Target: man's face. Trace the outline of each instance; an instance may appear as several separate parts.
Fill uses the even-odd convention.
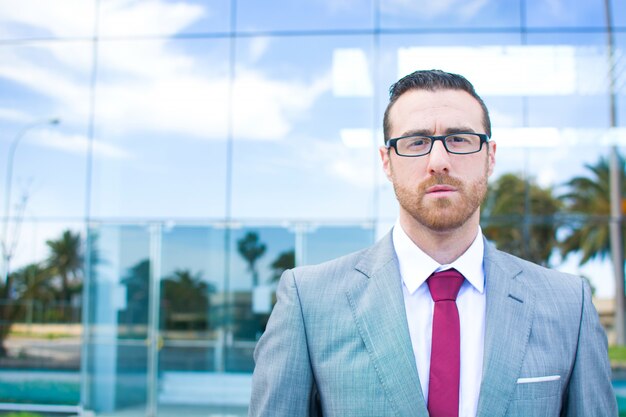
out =
[[[484,145],[481,151],[473,154],[459,155],[447,153],[441,141],[436,141],[430,154],[418,157],[399,157],[392,148],[389,152],[384,146],[380,150],[383,166],[388,179],[392,182],[401,210],[401,218],[408,216],[421,225],[435,232],[444,232],[458,228],[470,220],[478,224],[479,216],[479,207],[486,195],[488,178],[492,173],[495,162],[495,142]],[[461,90],[410,90],[399,97],[390,110],[389,119],[391,123],[390,138],[412,134],[439,135],[457,132],[485,133],[481,106],[472,96]]]

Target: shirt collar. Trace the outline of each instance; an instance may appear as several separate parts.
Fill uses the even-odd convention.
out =
[[[408,236],[397,221],[392,233],[394,247],[399,263],[401,276],[408,291],[411,295],[421,286],[432,273],[453,268],[460,272],[473,287],[482,294],[484,290],[484,280],[485,282],[483,263],[484,245],[480,225],[478,228],[476,237],[468,249],[458,258],[450,264],[442,265],[433,259],[419,248]]]

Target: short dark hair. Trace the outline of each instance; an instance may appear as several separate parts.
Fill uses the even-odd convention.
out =
[[[481,98],[475,91],[474,86],[464,77],[460,75],[439,70],[419,70],[405,76],[392,85],[389,90],[390,98],[384,114],[383,125],[384,139],[386,143],[390,138],[391,124],[389,118],[390,109],[400,96],[411,90],[426,90],[430,91],[445,90],[461,90],[468,93],[477,100],[483,111],[483,124],[487,135],[491,138],[491,124],[488,110],[484,102]]]

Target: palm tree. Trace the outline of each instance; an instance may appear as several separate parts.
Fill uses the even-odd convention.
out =
[[[214,284],[204,281],[201,274],[202,273],[192,274],[190,270],[177,270],[171,275],[163,279],[161,283],[162,287],[162,301],[165,312],[164,319],[169,330],[174,324],[172,318],[178,314],[184,314],[191,315],[198,318],[207,326],[210,303],[209,294],[216,292],[216,288]],[[189,324],[193,325],[198,321],[192,319]]]
[[[80,286],[83,263],[83,257],[81,251],[81,238],[79,233],[74,234],[69,230],[65,230],[62,235],[58,240],[49,240],[45,242],[51,251],[47,261],[50,267],[61,280],[61,301],[68,303],[71,301],[72,291],[76,289]]]
[[[267,248],[265,244],[260,242],[258,233],[254,232],[248,232],[243,238],[237,241],[238,251],[243,258],[248,262],[248,269],[252,274],[253,287],[257,287],[259,282],[258,273],[256,266],[257,260],[265,253]]]
[[[281,276],[284,271],[295,267],[295,251],[292,249],[280,253],[270,266],[272,270],[272,281],[274,282],[279,280]]]
[[[498,178],[496,182],[490,185],[486,200],[482,207],[481,217],[485,236],[494,242],[501,249],[536,263],[544,265],[548,264],[553,248],[557,246],[556,233],[558,226],[555,221],[555,214],[561,209],[561,203],[553,194],[552,189],[539,187],[533,180],[525,180],[516,174],[508,173]]]
[[[585,168],[590,171],[589,176],[579,176],[572,179],[565,184],[569,191],[559,197],[565,204],[566,211],[574,216],[575,221],[568,224],[569,234],[560,245],[561,252],[563,256],[576,252],[580,252],[582,256],[580,261],[580,265],[598,257],[602,259],[610,255],[611,249],[609,220],[611,213],[610,190],[610,171],[608,158],[603,157],[595,164],[586,164]],[[619,167],[621,174],[622,196],[626,195],[626,180],[624,160],[620,155],[619,160]]]
[[[23,317],[25,301],[32,301],[37,300],[42,301],[46,300],[51,301],[56,297],[56,289],[51,284],[51,270],[44,265],[37,263],[33,263],[11,273],[11,295],[7,294],[4,298],[0,300],[2,304],[0,308],[2,315],[0,319],[0,357],[6,356],[7,352],[4,342],[9,334],[13,323]],[[0,291],[3,295],[8,290],[7,285],[0,283]]]

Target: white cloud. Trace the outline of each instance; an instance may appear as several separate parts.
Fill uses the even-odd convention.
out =
[[[13,109],[7,108],[0,108],[0,119],[12,122],[26,123],[31,121],[31,116],[25,112]]]
[[[234,130],[236,138],[249,139],[272,140],[281,139],[290,132],[293,119],[306,112],[320,95],[330,89],[331,84],[329,75],[321,77],[308,84],[300,81],[280,81],[267,79],[261,74],[254,71],[241,69],[238,73],[234,88]]]
[[[61,2],[46,0],[0,0],[0,27],[4,26],[3,32],[8,36],[15,35],[9,31],[15,26],[17,31],[25,27],[39,31],[43,35],[62,36],[89,36],[93,34],[94,18],[94,8],[95,2],[82,0],[65,0]]]
[[[424,68],[424,62],[428,68],[439,68],[446,71],[462,74],[473,82],[480,95],[528,96],[601,94],[606,93],[607,88],[604,74],[607,74],[605,51],[596,47],[585,47],[569,45],[536,45],[526,46],[512,45],[510,46],[449,47],[410,47],[398,49],[398,76],[401,77],[417,69]]]
[[[206,139],[225,140],[228,130],[229,81],[225,50],[220,48],[193,55],[182,49],[194,45],[165,38],[128,41],[101,41],[99,45],[96,108],[98,127],[107,134],[112,133],[119,136],[154,132]],[[84,122],[89,112],[89,79],[91,67],[91,52],[90,42],[46,47],[6,48],[0,49],[0,76],[53,100],[66,126]],[[318,97],[331,88],[330,74],[322,74],[311,80],[297,79],[272,79],[256,70],[242,67],[237,69],[237,79],[233,88],[235,106],[234,119],[236,134],[245,139],[278,139],[289,133],[294,122],[308,111]],[[145,33],[176,34],[210,12],[197,5],[156,1],[111,0],[102,3],[103,32],[115,35],[115,28]],[[50,32],[54,29],[47,11],[55,7],[65,10],[65,3],[30,2],[31,6],[37,5],[48,18],[34,18],[26,13],[13,13],[11,17],[17,25],[29,21]],[[257,60],[269,47],[268,41],[252,42],[250,55]],[[0,0],[0,5],[8,7],[6,1]]]
[[[283,163],[293,164],[291,167],[286,167],[286,171],[299,172],[297,171],[315,172],[332,177],[334,181],[344,183],[360,189],[372,189],[375,184],[375,176],[378,166],[374,166],[377,154],[371,147],[365,148],[351,148],[338,141],[331,141],[316,139],[297,138],[289,142],[293,147],[293,157],[289,162],[283,159]]]
[[[207,10],[199,5],[194,5],[181,2],[172,3],[156,0],[147,1],[125,0],[110,0],[101,2],[100,15],[100,34],[106,36],[158,34],[163,35],[174,35],[201,18],[206,14]]]
[[[74,134],[75,135],[68,135],[56,130],[45,129],[34,133],[30,141],[40,146],[63,151],[70,153],[86,155],[89,144],[89,140],[86,136]],[[113,159],[127,159],[132,156],[125,150],[121,148],[95,139],[92,144],[94,156]]]
[[[338,48],[333,50],[332,74],[333,78],[333,92],[335,96],[342,97],[370,97],[373,92],[373,86],[369,71],[369,67],[367,57],[364,50],[360,48]]]
[[[346,147],[351,148],[372,148],[373,142],[373,137],[371,129],[363,128],[346,128],[340,130],[340,135],[342,142]]]
[[[447,16],[453,13],[458,13],[463,17],[468,19],[476,15],[489,2],[486,0],[440,0],[436,1],[428,0],[381,0],[381,11],[385,14],[404,16],[412,14],[416,14],[424,19],[431,19],[442,16]]]
[[[269,37],[255,37],[248,43],[249,47],[248,52],[250,62],[255,63],[261,58],[265,55],[270,46],[271,42]]]

